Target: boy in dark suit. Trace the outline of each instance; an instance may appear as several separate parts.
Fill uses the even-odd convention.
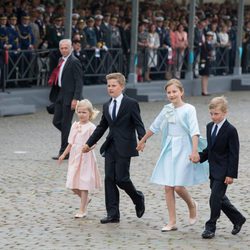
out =
[[[227,121],[226,117],[228,106],[226,98],[222,96],[223,97],[216,97],[212,99],[209,105],[209,109],[212,121],[207,126],[207,148],[200,153],[200,163],[208,160],[210,172],[210,186],[211,190],[210,201],[210,219],[206,222],[204,231],[202,234],[202,238],[209,239],[213,238],[215,235],[217,219],[220,217],[221,209],[234,225],[233,229],[231,233],[234,235],[240,232],[242,226],[246,220],[244,216],[233,206],[226,195],[227,186],[233,183],[233,179],[237,177],[238,173],[239,153],[239,140],[236,128]]]
[[[84,146],[83,148],[83,152],[88,152],[91,148],[103,135],[109,127],[109,132],[105,141],[100,150],[101,154],[105,157],[105,200],[107,213],[107,217],[101,219],[101,223],[116,223],[120,221],[119,202],[119,191],[118,187],[124,190],[130,197],[135,205],[136,213],[139,218],[143,215],[145,210],[144,197],[143,193],[136,190],[130,178],[130,174],[129,172],[131,157],[139,155],[136,149],[137,142],[136,139],[136,130],[139,140],[145,135],[145,129],[140,114],[140,109],[137,101],[129,97],[122,93],[125,87],[125,77],[120,73],[113,73],[106,76],[108,94],[110,95],[111,99],[103,105],[103,112],[101,120],[99,124]]]

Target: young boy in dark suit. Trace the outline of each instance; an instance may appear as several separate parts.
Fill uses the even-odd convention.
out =
[[[145,210],[144,197],[143,193],[136,190],[130,178],[130,174],[129,172],[131,157],[139,155],[136,149],[137,144],[136,135],[136,131],[139,140],[145,135],[145,129],[140,114],[140,109],[137,101],[123,94],[123,91],[125,87],[125,77],[120,73],[113,73],[106,76],[108,94],[110,95],[111,99],[103,105],[103,112],[101,120],[99,124],[84,146],[83,148],[83,152],[88,152],[91,148],[103,135],[109,127],[109,132],[104,143],[101,147],[100,152],[105,158],[105,200],[107,213],[107,217],[101,219],[101,223],[116,223],[120,221],[119,200],[119,191],[118,187],[124,190],[130,197],[135,205],[136,213],[139,218],[143,215]]]
[[[213,238],[215,235],[217,219],[220,217],[221,209],[234,225],[233,229],[231,233],[234,235],[240,232],[242,225],[245,223],[246,219],[231,203],[226,195],[227,186],[233,183],[233,179],[237,177],[238,173],[239,153],[239,140],[236,128],[227,121],[226,116],[228,108],[228,104],[226,98],[222,96],[223,97],[216,97],[212,99],[209,105],[209,109],[212,121],[207,124],[207,148],[200,153],[200,163],[208,160],[210,172],[210,186],[211,190],[210,201],[210,219],[206,222],[204,231],[202,234],[202,238],[209,239]]]

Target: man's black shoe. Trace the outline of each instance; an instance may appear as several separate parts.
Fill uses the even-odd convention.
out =
[[[141,198],[141,203],[136,205],[135,207],[136,211],[136,214],[138,218],[141,218],[143,215],[145,211],[145,200],[144,196],[142,192],[138,191],[139,194],[140,192]]]
[[[241,223],[237,224],[235,224],[233,229],[231,233],[234,235],[238,234],[240,232],[243,225],[246,221],[246,218],[244,218]]]
[[[205,230],[202,234],[202,238],[207,239],[212,239],[215,235],[215,233],[211,231],[207,230]]]
[[[58,156],[55,156],[51,158],[54,160],[58,160],[60,156],[59,154]],[[66,156],[65,156],[64,160],[65,160],[69,159],[69,154]]]
[[[55,104],[53,103],[49,105],[46,107],[48,113],[50,114],[54,114],[55,106]]]
[[[107,217],[104,218],[99,221],[103,224],[112,223],[119,223],[120,221],[120,219],[119,218],[107,216]]]

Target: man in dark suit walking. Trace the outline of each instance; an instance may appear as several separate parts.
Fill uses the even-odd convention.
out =
[[[101,154],[105,157],[105,199],[106,203],[107,217],[101,219],[101,223],[116,223],[120,221],[119,200],[119,191],[118,187],[124,190],[130,197],[135,205],[136,213],[139,218],[143,215],[145,210],[144,197],[143,193],[136,190],[130,178],[130,174],[129,172],[131,157],[138,156],[136,148],[137,143],[136,138],[136,131],[138,136],[139,140],[145,135],[145,129],[140,114],[140,109],[137,101],[129,97],[122,93],[125,87],[125,77],[120,73],[113,73],[106,76],[107,82],[107,89],[111,99],[103,105],[103,114],[99,124],[84,146],[83,148],[83,152],[88,152],[91,148],[103,135],[109,127],[109,133],[104,144],[102,146],[100,150]]]
[[[211,190],[210,201],[210,219],[206,222],[204,231],[202,234],[202,238],[210,239],[215,236],[216,224],[222,210],[229,219],[234,225],[233,229],[231,233],[234,235],[240,232],[242,226],[246,220],[244,216],[232,205],[226,194],[227,186],[233,183],[233,179],[238,177],[239,150],[239,140],[236,128],[227,121],[226,117],[228,106],[227,100],[223,97],[214,97],[209,104],[209,109],[212,121],[207,126],[207,148],[200,153],[200,163],[208,160],[210,172],[210,186]]]
[[[82,67],[80,62],[72,53],[72,43],[70,39],[64,39],[59,42],[59,49],[62,56],[59,60],[58,66],[54,70],[49,80],[50,85],[51,83],[52,87],[50,94],[50,99],[55,105],[54,111],[53,124],[61,133],[61,144],[58,156],[54,157],[52,158],[56,160],[64,151],[67,146],[68,142],[68,138],[71,126],[71,124],[75,108],[78,100],[80,100],[82,95],[83,79],[83,72]]]

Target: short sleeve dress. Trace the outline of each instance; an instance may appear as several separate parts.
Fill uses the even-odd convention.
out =
[[[151,125],[150,130],[154,133],[162,132],[162,149],[158,160],[151,176],[151,182],[162,185],[169,186],[190,186],[208,181],[208,162],[195,164],[188,159],[192,151],[192,135],[200,135],[195,107],[186,103],[183,106],[176,108],[171,104],[165,105],[162,110]]]
[[[93,123],[89,122],[85,124],[81,124],[78,122],[74,122],[72,125],[68,140],[68,143],[72,145],[69,158],[67,178],[66,187],[71,189],[88,190],[93,190],[101,188],[101,180],[99,170],[98,170],[96,158],[94,149],[87,153],[82,153],[83,146],[86,142],[95,129],[95,125]]]

